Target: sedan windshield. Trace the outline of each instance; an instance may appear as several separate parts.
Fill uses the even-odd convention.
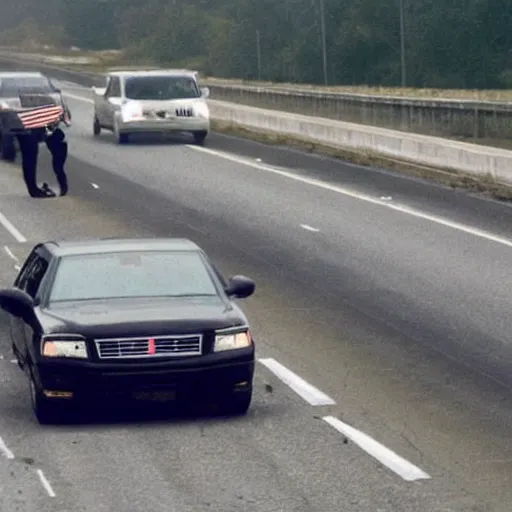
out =
[[[25,93],[50,93],[54,92],[52,85],[46,77],[39,77],[12,77],[0,78],[0,96],[5,98],[18,96],[20,92]]]
[[[217,296],[217,289],[199,252],[181,251],[183,252],[149,251],[147,252],[124,252],[71,256],[63,257],[58,267],[50,296],[50,303],[70,301],[113,299],[172,297]]]
[[[186,76],[143,76],[139,77],[131,77],[126,79],[125,84],[125,98],[135,100],[165,100],[182,99],[199,98],[201,94],[194,79]]]

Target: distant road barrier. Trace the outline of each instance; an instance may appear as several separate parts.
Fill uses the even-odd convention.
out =
[[[211,79],[203,81],[205,85],[209,86],[215,98],[223,101],[311,116],[326,118],[367,125],[443,137],[455,137],[497,139],[512,139],[512,102],[409,98],[403,97],[375,96],[335,92],[329,93],[302,88],[273,85],[264,86],[228,84],[221,80]],[[44,57],[29,54],[17,57],[26,61],[38,59],[39,64]],[[46,57],[45,64],[54,63],[58,57]],[[14,56],[12,52],[4,52],[10,58]]]
[[[254,107],[220,100],[209,100],[212,119],[231,125],[269,134],[273,134],[330,147],[344,149],[377,155],[439,169],[447,169],[490,178],[495,181],[512,185],[512,151],[454,141],[446,139],[339,121],[330,119]],[[20,67],[19,58],[0,54],[0,65],[5,69],[39,69],[61,80],[67,80],[86,86],[101,85],[105,82],[102,75],[77,71],[25,59]],[[218,98],[214,88],[211,97]]]

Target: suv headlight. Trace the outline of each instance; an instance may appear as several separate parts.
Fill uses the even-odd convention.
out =
[[[43,336],[41,344],[41,353],[44,357],[48,357],[82,359],[88,359],[88,353],[85,338],[79,335],[69,334],[55,334],[53,335],[47,335]]]
[[[141,104],[135,101],[129,101],[123,105],[122,104],[121,111],[121,115],[123,122],[127,122],[132,121],[144,119],[143,109]]]
[[[209,108],[207,104],[202,102],[194,105],[193,109],[196,116],[208,119],[210,116]]]
[[[252,345],[252,338],[249,329],[241,332],[227,332],[217,333],[215,337],[214,348],[214,352],[216,352],[246,348]]]

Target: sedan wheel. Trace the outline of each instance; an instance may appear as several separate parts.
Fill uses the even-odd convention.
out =
[[[223,408],[225,412],[229,415],[245,415],[248,411],[250,407],[252,399],[252,389],[251,391],[235,393],[229,396],[226,400]]]
[[[31,370],[30,375],[30,390],[32,409],[37,419],[40,424],[53,424],[57,415],[55,404],[45,397],[37,385]]]

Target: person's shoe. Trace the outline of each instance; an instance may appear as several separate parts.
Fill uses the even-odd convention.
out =
[[[60,194],[60,196],[64,196],[67,194],[68,190],[68,185],[67,180],[63,179],[61,180],[59,180]]]

